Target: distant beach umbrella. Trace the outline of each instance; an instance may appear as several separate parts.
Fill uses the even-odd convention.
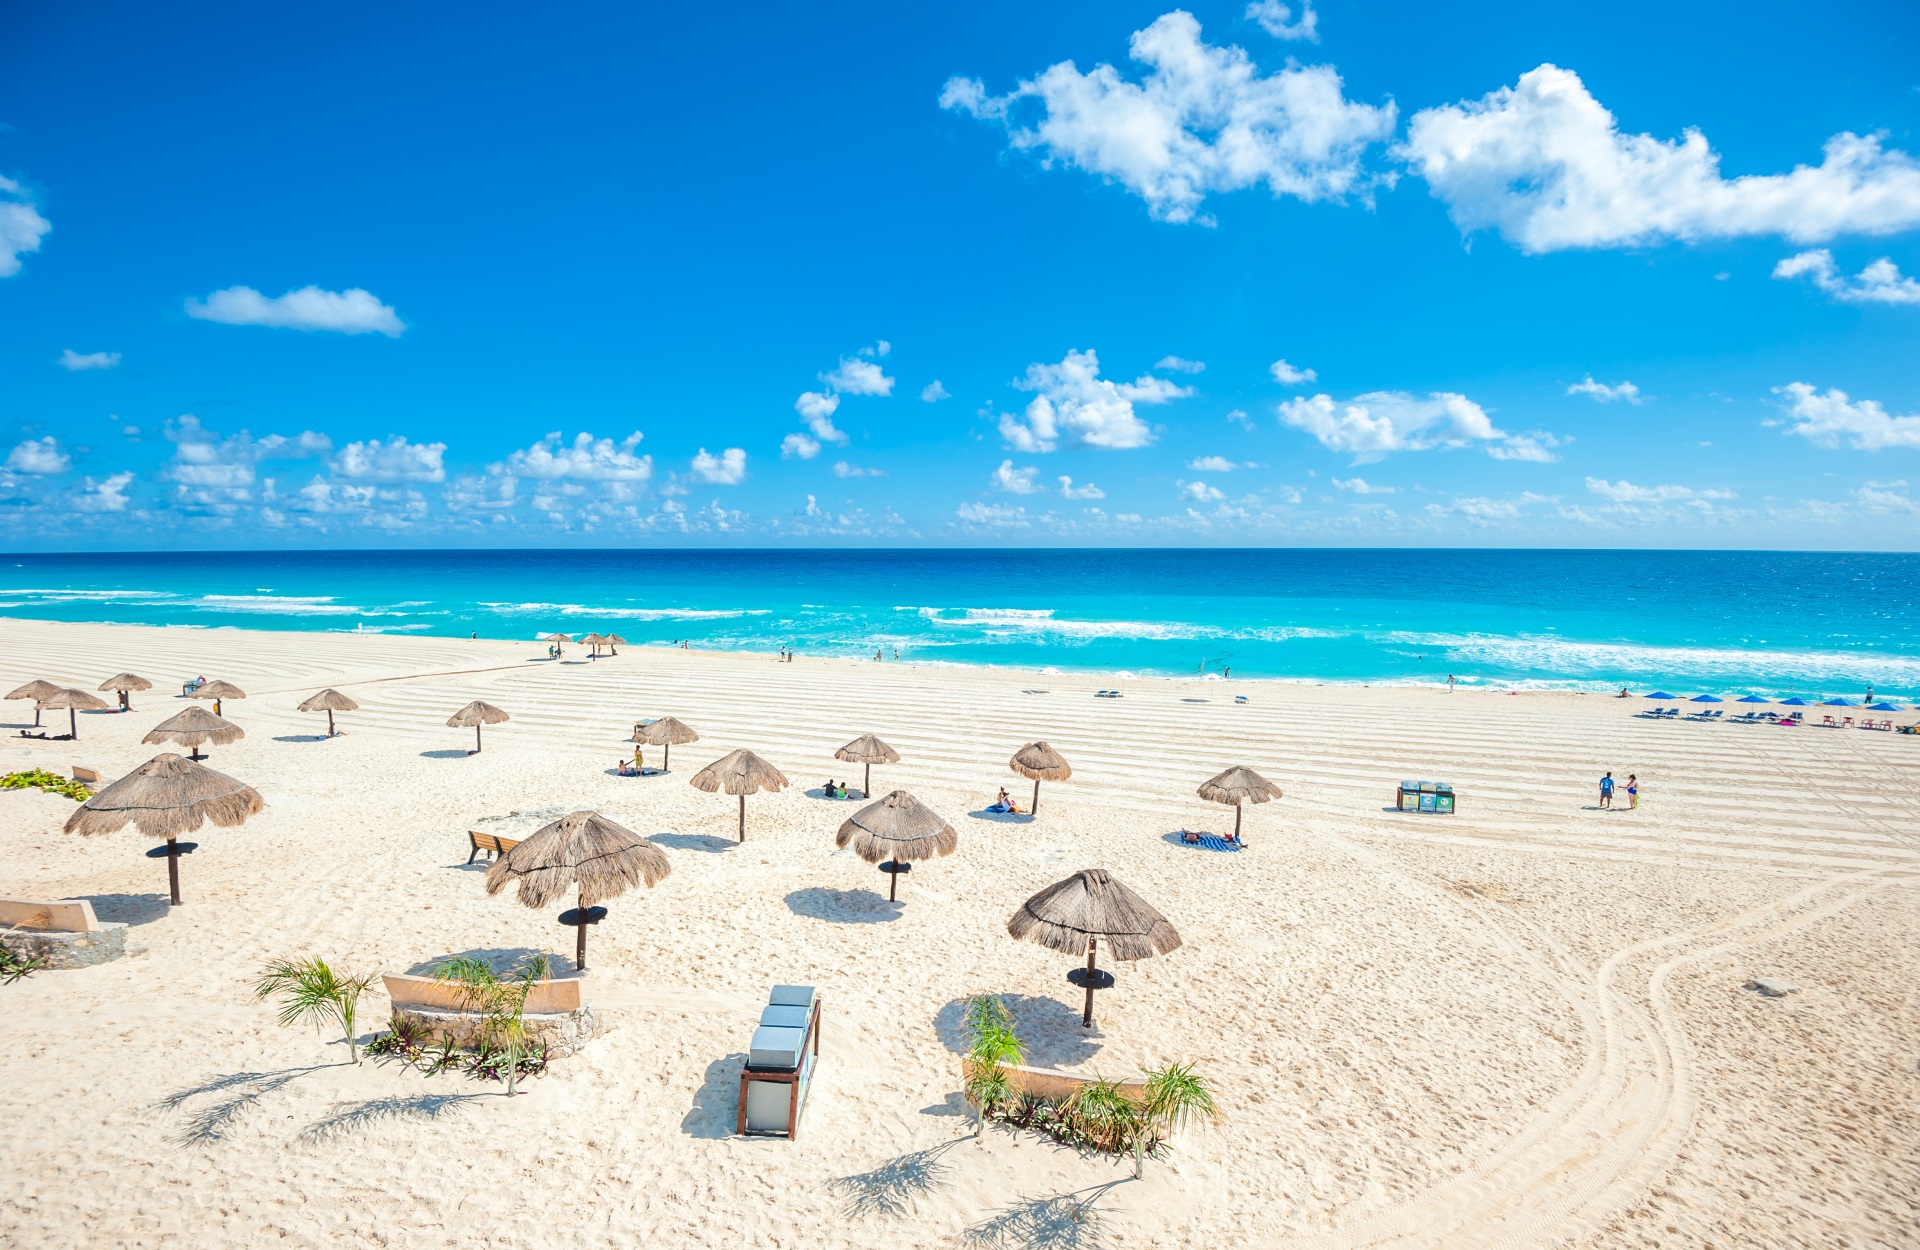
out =
[[[1779,701],[1782,706],[1809,706],[1809,700],[1796,696],[1785,699]]]
[[[499,856],[487,874],[486,889],[490,897],[515,882],[519,902],[530,908],[541,909],[563,896],[569,887],[577,888],[577,911],[562,914],[560,922],[576,926],[576,963],[581,972],[587,971],[587,927],[605,916],[606,910],[594,904],[621,896],[639,884],[651,888],[670,874],[670,862],[662,850],[616,822],[593,811],[577,811],[550,823]]]
[[[263,799],[252,787],[173,753],[162,753],[92,796],[66,821],[65,832],[89,836],[112,833],[131,823],[144,835],[166,839],[171,902],[181,904],[177,856],[194,848],[177,844],[177,838],[209,822],[218,827],[236,827],[264,807]]]
[[[627,645],[628,640],[617,634],[609,634],[605,636],[605,641],[609,648],[610,654],[617,655],[617,645]]]
[[[297,708],[302,712],[326,711],[328,718],[328,737],[335,736],[334,712],[339,711],[357,711],[359,706],[353,699],[329,687],[304,701]]]
[[[1198,787],[1198,797],[1217,803],[1233,805],[1236,810],[1234,837],[1237,842],[1240,838],[1244,805],[1248,803],[1263,803],[1283,797],[1281,789],[1251,769],[1237,765],[1222,772]]]
[[[863,795],[871,795],[870,778],[871,766],[875,763],[890,764],[899,762],[901,757],[896,750],[869,732],[835,751],[835,757],[843,762],[862,763],[865,767],[862,790]]]
[[[1833,698],[1821,702],[1820,706],[1839,707],[1854,707],[1859,706],[1854,701],[1843,698]]]
[[[1725,701],[1722,698],[1709,694],[1704,694],[1689,700],[1696,703],[1720,703]]]
[[[169,742],[190,747],[189,759],[197,762],[204,757],[197,751],[200,745],[207,743],[224,746],[239,740],[245,736],[242,728],[199,706],[190,707],[164,721],[143,737],[142,742],[149,745],[163,745]]]
[[[1736,701],[1743,704],[1765,704],[1771,702],[1767,699],[1756,695],[1749,695],[1742,697]]]
[[[204,684],[193,691],[188,697],[197,700],[210,700],[214,702],[216,715],[221,712],[223,702],[230,699],[241,700],[247,697],[244,691],[233,684],[223,680],[215,680]]]
[[[1086,989],[1083,1025],[1092,1026],[1094,989],[1110,987],[1114,978],[1097,970],[1098,942],[1106,940],[1111,957],[1118,961],[1133,961],[1170,952],[1181,945],[1181,938],[1164,916],[1104,870],[1088,868],[1048,887],[1029,898],[1007,923],[1009,935],[1072,955],[1086,954],[1087,966],[1070,973],[1069,981]]]
[[[578,639],[579,645],[588,645],[591,649],[591,654],[596,657],[601,646],[606,644],[606,638],[595,631],[582,636]]]
[[[1901,706],[1884,701],[1882,701],[1868,706],[1867,710],[1882,712],[1894,712],[1904,710]]]
[[[573,643],[574,639],[568,635],[560,633],[552,633],[543,637],[542,640],[556,645],[556,655],[564,655],[563,648],[565,644]]]
[[[737,749],[694,775],[689,783],[708,793],[723,792],[739,796],[739,841],[744,842],[745,799],[748,794],[760,791],[778,792],[789,784],[788,779],[776,768],[749,750]]]
[[[5,696],[5,700],[31,699],[36,702],[34,726],[39,728],[41,721],[39,701],[58,692],[62,688],[47,680],[35,680],[17,688]]]
[[[672,716],[666,716],[636,726],[632,741],[640,745],[657,745],[663,748],[663,772],[670,767],[670,745],[691,743],[699,740],[699,735],[692,729]]]
[[[148,680],[132,673],[119,673],[97,686],[98,691],[113,691],[118,693],[120,706],[123,711],[131,711],[130,692],[152,689],[152,683]]]
[[[476,700],[465,706],[446,721],[448,727],[474,727],[476,736],[476,745],[472,753],[478,753],[481,749],[481,725],[507,722],[510,718],[508,713],[490,704]]]
[[[1071,776],[1071,768],[1067,761],[1044,740],[1039,740],[1021,747],[1011,759],[1009,765],[1012,771],[1035,781],[1031,810],[1036,815],[1041,780],[1054,781],[1064,780]]]
[[[1644,696],[1644,697],[1650,700],[1669,701],[1677,699],[1681,697],[1664,691],[1657,691]]]
[[[957,833],[950,824],[904,790],[897,790],[863,808],[843,823],[836,835],[836,847],[851,847],[866,862],[880,864],[890,877],[889,901],[895,900],[898,876],[913,863],[951,854],[957,847]]]
[[[70,737],[77,742],[77,710],[95,711],[108,709],[109,705],[91,693],[74,688],[61,688],[37,702],[36,709],[53,710],[65,708],[70,714]]]

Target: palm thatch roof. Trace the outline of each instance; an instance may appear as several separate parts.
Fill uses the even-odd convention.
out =
[[[1007,923],[1009,935],[1070,955],[1086,954],[1091,939],[1103,941],[1114,959],[1127,962],[1169,952],[1181,946],[1181,938],[1163,915],[1102,869],[1086,869],[1048,887],[1029,898]]]
[[[6,700],[31,699],[37,702],[57,692],[62,688],[51,682],[44,680],[35,680],[17,688],[5,696]]]
[[[690,784],[708,793],[722,792],[742,796],[764,790],[777,792],[789,784],[788,779],[776,768],[749,750],[738,749],[701,770],[690,779]]]
[[[102,710],[108,708],[108,704],[91,693],[74,688],[60,688],[38,700],[37,706],[44,709]]]
[[[358,710],[359,705],[351,698],[333,689],[328,688],[312,696],[300,704],[297,710],[304,712],[329,711],[351,711]]]
[[[155,727],[141,741],[147,745],[161,745],[169,741],[195,748],[207,743],[223,746],[231,744],[245,736],[242,728],[200,706],[189,707]]]
[[[66,832],[88,835],[110,834],[131,823],[146,836],[170,839],[197,829],[207,821],[221,828],[239,825],[265,805],[256,790],[228,776],[173,753],[162,753],[89,798],[66,823]]]
[[[901,758],[897,751],[871,733],[863,735],[834,752],[836,758],[845,762],[868,764],[880,763],[887,764],[898,763]]]
[[[541,641],[560,643],[570,643],[575,642],[573,638],[565,634],[557,633],[553,633],[542,637]]]
[[[132,673],[121,673],[109,678],[96,688],[101,691],[127,692],[151,689],[153,684],[148,680]]]
[[[1251,769],[1244,766],[1235,766],[1224,771],[1199,786],[1197,792],[1200,797],[1209,801],[1231,805],[1250,803],[1263,803],[1283,797],[1281,789]]]
[[[628,645],[628,640],[617,634],[607,634],[604,640],[611,645]]]
[[[475,727],[480,725],[502,723],[511,719],[505,711],[483,701],[475,700],[458,711],[446,722],[449,727]]]
[[[605,637],[597,632],[594,632],[583,635],[578,640],[578,644],[583,645],[603,644],[607,641]]]
[[[499,857],[486,875],[487,894],[496,895],[510,883],[518,882],[517,900],[530,908],[541,908],[562,897],[569,887],[578,886],[582,905],[618,897],[640,884],[651,888],[670,874],[670,862],[664,852],[623,826],[596,812],[576,811],[545,826]]]
[[[890,858],[897,862],[914,862],[951,854],[957,847],[957,833],[949,823],[904,790],[896,790],[858,811],[841,826],[836,836],[836,846],[851,846],[862,859],[874,864]]]
[[[231,683],[223,680],[215,680],[197,688],[189,697],[194,699],[213,700],[243,699],[247,697],[244,691]]]
[[[675,717],[666,715],[636,729],[632,741],[645,745],[666,746],[697,742],[700,735]]]
[[[1010,768],[1017,773],[1034,780],[1055,781],[1065,780],[1071,776],[1071,768],[1067,761],[1043,739],[1028,744],[1019,749],[1010,761]]]

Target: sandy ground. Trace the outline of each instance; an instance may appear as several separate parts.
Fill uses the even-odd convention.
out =
[[[1416,1246],[1909,1247],[1920,1243],[1920,739],[1895,734],[1646,721],[1636,704],[1595,696],[1139,680],[1098,701],[1113,678],[642,649],[554,664],[532,643],[0,622],[0,686],[42,677],[89,687],[123,669],[155,680],[132,714],[82,715],[79,743],[0,740],[4,769],[88,763],[115,777],[156,753],[138,739],[183,704],[178,683],[200,672],[248,691],[226,711],[249,735],[209,761],[261,790],[268,808],[239,829],[201,831],[177,910],[139,834],[82,839],[60,832],[72,801],[34,791],[0,793],[0,895],[92,898],[102,918],[132,920],[133,958],[0,987],[6,1168],[0,1169],[0,1243],[23,1246]],[[484,889],[466,860],[468,828],[515,832],[579,807],[604,810],[664,847],[673,874],[653,891],[616,900],[596,933],[589,996],[611,1028],[511,1101],[495,1085],[346,1060],[339,1040],[280,1026],[248,988],[262,960],[311,953],[358,971],[399,971],[456,951],[570,948],[571,930]],[[1166,1062],[1197,1061],[1227,1113],[1134,1181],[1129,1167],[998,1130],[975,1144],[958,1093],[959,1004],[978,991],[1008,995],[1035,1062],[1116,1076]],[[1067,958],[1008,938],[1004,922],[1028,894],[1080,867],[1105,867],[1167,914],[1186,940],[1172,955],[1122,967],[1094,1030],[1082,1030]],[[870,730],[902,751],[874,788],[907,787],[960,829],[958,853],[917,870],[890,907],[880,873],[832,843],[854,806],[808,792],[851,771],[831,751]],[[797,1143],[732,1137],[738,1066],[767,987],[780,981],[819,985],[827,1008],[823,1063]],[[1235,855],[1180,846],[1175,830],[1230,828],[1231,812],[1196,799],[1197,783],[1242,762],[1284,786],[1286,799],[1247,812],[1251,849]],[[984,816],[1014,748],[1046,737],[1074,763],[1031,821]],[[748,801],[748,841],[734,841],[735,803],[686,784],[698,767],[739,745],[759,751],[795,784]],[[611,775],[635,720],[675,714],[702,734],[657,778]],[[1453,818],[1386,811],[1400,777],[1448,779],[1463,797]],[[475,697],[510,711],[477,757],[445,717]],[[330,684],[363,703],[333,740],[296,703]],[[1642,778],[1641,811],[1595,811],[1593,781],[1605,769]],[[1781,976],[1802,988],[1779,1000],[1743,988],[1751,976]],[[374,994],[364,1035],[384,1024],[385,998]]]

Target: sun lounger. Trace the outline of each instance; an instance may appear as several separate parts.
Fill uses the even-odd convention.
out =
[[[497,855],[506,853],[518,845],[518,839],[506,839],[492,834],[470,831],[469,836],[471,848],[468,864],[472,864],[476,856],[483,851],[488,854],[490,861]]]
[[[95,769],[79,765],[73,765],[71,771],[73,780],[89,785],[98,786],[102,780],[101,774]]]

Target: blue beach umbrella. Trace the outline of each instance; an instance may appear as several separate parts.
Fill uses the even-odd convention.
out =
[[[1888,702],[1883,701],[1869,706],[1867,710],[1882,712],[1890,712],[1903,710],[1899,705],[1895,705]]]
[[[1803,698],[1797,696],[1786,699],[1780,701],[1781,705],[1786,706],[1809,706],[1809,701]]]
[[[1697,703],[1720,703],[1725,701],[1721,698],[1710,694],[1704,694],[1696,697],[1689,701]]]
[[[1664,691],[1657,691],[1644,696],[1647,699],[1664,701],[1677,699],[1680,697]]]
[[[1748,695],[1740,698],[1736,701],[1743,704],[1764,704],[1770,701],[1757,695]]]
[[[1820,706],[1839,707],[1854,707],[1858,706],[1855,702],[1844,698],[1835,698],[1820,702]]]

